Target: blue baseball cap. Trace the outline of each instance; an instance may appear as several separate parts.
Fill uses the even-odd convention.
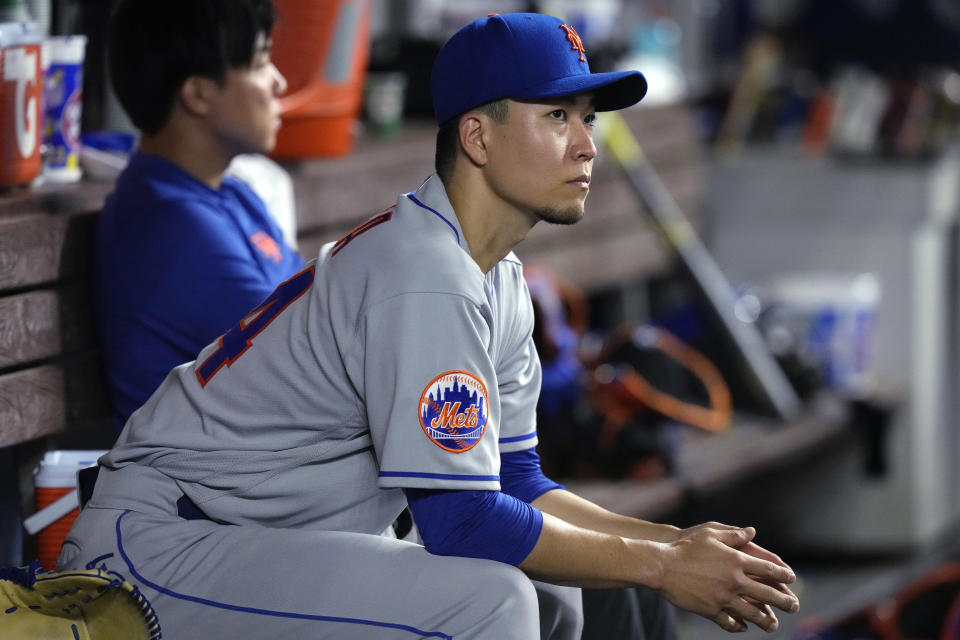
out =
[[[639,71],[591,73],[582,43],[574,28],[553,16],[531,13],[493,14],[464,26],[445,43],[434,62],[431,78],[432,97],[436,120],[441,125],[474,107],[503,98],[526,99],[555,98],[593,91],[595,99],[595,108],[599,111],[617,110],[635,104],[645,95],[648,86],[644,77]]]

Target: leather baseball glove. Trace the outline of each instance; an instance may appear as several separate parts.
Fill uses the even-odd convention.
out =
[[[161,635],[159,622],[150,604],[136,587],[99,569],[43,572],[37,562],[26,568],[0,568],[0,638],[39,640],[159,640]]]

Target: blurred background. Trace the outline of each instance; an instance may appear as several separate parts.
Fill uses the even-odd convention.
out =
[[[492,12],[543,11],[576,27],[594,71],[640,68],[649,81],[649,95],[637,106],[597,121],[598,156],[585,219],[574,228],[536,228],[519,248],[539,320],[535,336],[545,369],[540,411],[541,454],[548,472],[574,490],[616,511],[686,526],[709,519],[758,527],[759,540],[797,568],[801,613],[785,617],[777,638],[956,638],[960,632],[960,431],[957,417],[960,292],[960,4],[955,0],[277,0],[274,61],[288,80],[282,128],[268,178],[248,172],[307,259],[432,173],[434,133],[429,90],[430,63],[443,41],[465,23]],[[41,142],[0,171],[0,218],[88,221],[53,243],[55,253],[79,242],[135,142],[135,133],[116,102],[106,76],[104,34],[112,3],[105,0],[2,0],[0,46],[43,45]],[[0,430],[0,549],[9,565],[33,555],[37,543],[20,525],[34,510],[35,479],[44,456],[55,450],[108,448],[97,410],[78,412],[76,392],[49,425]],[[95,346],[0,361],[0,397],[9,398],[3,382],[31,367],[95,357]],[[719,637],[726,634],[706,621],[681,615],[681,638]],[[31,288],[83,282],[88,256],[79,262]],[[0,265],[15,263],[24,246],[0,246]],[[23,308],[8,304],[2,322],[19,328]],[[25,291],[17,284],[3,287],[0,303]]]

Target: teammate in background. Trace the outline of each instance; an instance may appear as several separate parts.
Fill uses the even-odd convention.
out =
[[[279,124],[279,96],[286,83],[270,60],[270,33],[275,15],[270,0],[130,0],[121,3],[110,25],[108,51],[111,80],[120,102],[141,134],[139,147],[106,202],[96,230],[95,307],[101,347],[118,433],[132,412],[143,404],[174,366],[193,359],[200,350],[271,293],[275,286],[304,266],[300,256],[284,242],[281,231],[261,201],[245,183],[223,174],[237,154],[270,152]]]
[[[144,407],[130,418],[114,448],[102,459],[95,491],[65,541],[58,567],[101,567],[135,583],[155,607],[166,636],[207,638],[579,638],[582,623],[579,586],[647,586],[733,632],[751,622],[772,631],[778,623],[770,605],[792,612],[799,604],[787,585],[795,576],[776,556],[751,542],[755,531],[711,523],[683,530],[613,514],[570,493],[542,475],[535,450],[540,367],[532,340],[533,314],[520,263],[511,250],[538,221],[572,224],[582,216],[596,150],[591,136],[595,111],[623,108],[640,100],[647,86],[639,72],[591,74],[578,36],[559,19],[537,14],[512,14],[476,20],[451,37],[434,62],[432,92],[439,124],[437,174],[331,246],[190,362],[174,369]],[[380,535],[408,502],[426,547]]]

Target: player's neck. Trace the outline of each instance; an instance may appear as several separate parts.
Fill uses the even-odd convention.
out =
[[[172,120],[155,135],[142,135],[139,146],[139,151],[164,158],[204,184],[216,190],[219,188],[231,158],[210,141],[205,132],[197,131],[191,127],[181,125]]]
[[[497,197],[479,181],[461,180],[453,179],[445,186],[449,200],[457,216],[472,257],[484,274],[488,272],[522,241],[536,222],[536,218],[526,215]]]

